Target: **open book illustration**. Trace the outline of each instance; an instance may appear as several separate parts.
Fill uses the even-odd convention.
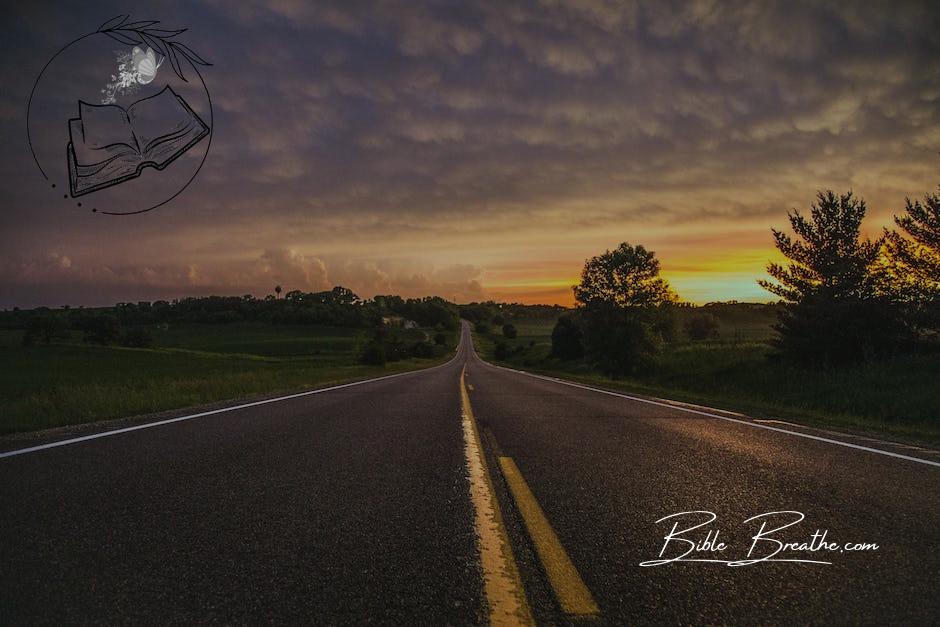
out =
[[[209,128],[183,99],[167,86],[157,94],[136,102],[125,109],[116,105],[94,105],[79,100],[79,117],[69,120],[70,142],[67,149],[71,196],[78,196],[116,185],[139,176],[146,165],[161,170],[209,134]]]

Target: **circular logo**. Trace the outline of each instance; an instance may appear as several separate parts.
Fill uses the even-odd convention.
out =
[[[57,51],[43,67],[35,81],[27,107],[27,137],[31,153],[52,194],[64,201],[100,214],[123,215],[146,213],[177,198],[196,178],[208,155],[214,124],[212,100],[200,70],[211,65],[182,40],[187,29],[167,29],[156,20],[132,21],[126,14],[104,22],[96,31],[80,36]]]

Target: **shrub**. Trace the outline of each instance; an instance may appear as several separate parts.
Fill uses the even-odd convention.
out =
[[[559,359],[566,360],[571,360],[581,358],[584,353],[584,349],[582,341],[583,334],[572,315],[566,315],[560,317],[556,323],[552,333],[552,346],[551,355]]]
[[[444,333],[439,332],[435,334],[434,338],[434,343],[437,345],[442,345],[442,346],[446,344],[447,338]]]
[[[435,357],[434,347],[431,343],[424,341],[415,344],[412,348],[412,355],[417,358],[427,359]]]
[[[382,344],[372,341],[366,344],[360,356],[361,363],[368,365],[385,365],[386,361],[386,354]]]
[[[494,351],[494,358],[497,360],[503,360],[507,359],[510,354],[509,346],[504,342],[500,340],[496,343]]]
[[[661,349],[663,340],[655,328],[656,317],[659,312],[657,308],[624,308],[596,303],[583,312],[584,322],[584,339],[585,353],[593,364],[604,374],[614,377],[636,373],[652,366],[655,357]]]
[[[475,323],[475,330],[480,334],[488,334],[490,331],[490,327],[488,323],[483,321]]]
[[[147,348],[153,345],[153,337],[149,330],[143,327],[137,327],[126,331],[120,338],[120,344],[126,347],[143,348]]]
[[[91,318],[87,321],[84,337],[85,342],[107,345],[115,342],[121,337],[121,329],[120,324],[117,318],[111,315],[99,315]]]
[[[502,327],[503,336],[509,339],[515,339],[517,336],[517,330],[515,326],[511,324],[504,324]]]
[[[30,346],[34,344],[38,341],[42,341],[47,344],[51,343],[55,339],[66,339],[69,337],[68,320],[47,310],[39,310],[28,320],[22,342],[24,346]]]
[[[699,340],[716,339],[720,336],[718,320],[714,315],[705,313],[694,317],[685,322],[684,328],[690,339],[695,340]]]

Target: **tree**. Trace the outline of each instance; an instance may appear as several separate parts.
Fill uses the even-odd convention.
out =
[[[442,346],[446,344],[447,338],[445,334],[441,332],[439,332],[434,335],[434,344]]]
[[[720,336],[718,320],[714,315],[705,313],[694,317],[686,321],[684,327],[689,338],[693,340],[699,340],[716,339]]]
[[[559,317],[556,323],[551,336],[552,342],[551,356],[563,360],[572,360],[581,358],[584,354],[584,348],[582,342],[582,332],[580,328],[577,324],[574,316],[569,314]]]
[[[786,266],[771,262],[766,269],[776,282],[760,279],[759,285],[783,299],[786,304],[775,327],[779,336],[775,344],[783,355],[802,361],[840,362],[857,360],[891,351],[903,342],[905,331],[899,312],[888,299],[878,297],[871,271],[883,242],[881,238],[874,241],[860,238],[861,225],[866,212],[865,201],[854,198],[851,192],[837,196],[831,191],[819,192],[807,218],[795,209],[787,214],[796,239],[777,229],[772,229],[776,247],[789,261]]]
[[[280,294],[282,293],[282,289],[281,285],[276,285],[274,289],[277,296],[276,297],[276,298],[280,298]]]
[[[494,350],[494,358],[501,361],[507,359],[510,354],[509,346],[502,340],[498,340],[495,345]]]
[[[921,332],[937,332],[940,328],[940,194],[925,194],[924,203],[905,199],[905,215],[894,217],[895,222],[902,232],[893,231],[885,233],[885,256],[878,268],[878,278],[883,293],[901,302],[911,319],[912,324]]]
[[[517,330],[515,326],[507,323],[502,326],[502,330],[503,336],[509,339],[515,339],[518,334]]]
[[[574,288],[575,297],[578,302],[585,306],[600,302],[621,307],[654,307],[677,302],[678,298],[666,281],[659,276],[660,264],[654,252],[646,250],[641,244],[635,247],[625,242],[613,251],[608,251],[587,261],[582,271],[580,284]]]
[[[588,260],[583,268],[580,284],[574,287],[575,298],[579,305],[585,355],[603,372],[611,376],[633,373],[650,366],[663,343],[663,334],[672,332],[671,306],[679,300],[666,281],[659,276],[660,266],[654,252],[646,250],[642,245],[634,246],[624,242],[618,248]]]

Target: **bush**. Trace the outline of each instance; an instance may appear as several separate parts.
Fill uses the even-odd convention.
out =
[[[386,362],[386,354],[382,344],[372,341],[366,344],[360,356],[361,363],[368,365],[384,366]]]
[[[900,308],[890,301],[875,299],[846,298],[838,301],[814,295],[796,304],[788,304],[780,314],[780,322],[774,327],[779,335],[773,342],[783,355],[792,361],[807,364],[843,364],[882,358],[913,350],[915,338],[902,319]]]
[[[483,321],[475,323],[475,330],[480,334],[488,334],[490,331],[490,327],[488,323]]]
[[[510,354],[509,346],[505,342],[501,341],[497,341],[494,351],[494,358],[497,360],[503,360],[507,359]]]
[[[55,339],[68,339],[69,335],[68,324],[68,320],[47,310],[39,310],[31,317],[27,323],[25,332],[22,341],[24,346],[32,346],[38,341],[42,341],[47,344],[51,343]]]
[[[417,358],[427,359],[435,357],[434,347],[431,343],[424,341],[415,344],[412,348],[412,355]]]
[[[128,330],[121,337],[120,342],[121,346],[139,348],[150,348],[153,344],[153,339],[152,335],[148,329],[141,327]]]
[[[111,315],[100,315],[90,318],[87,322],[84,337],[85,342],[107,345],[117,342],[121,335],[121,329],[120,324],[117,318]]]
[[[659,308],[643,308],[637,307],[623,308],[612,305],[596,303],[583,311],[584,339],[585,353],[590,360],[603,374],[613,377],[633,374],[653,366],[654,358],[661,349],[664,340],[655,329]]]
[[[439,332],[435,334],[434,339],[434,344],[442,346],[446,344],[447,338],[444,333]]]
[[[572,315],[566,315],[560,317],[556,323],[552,333],[552,346],[551,355],[562,360],[569,360],[578,359],[582,357],[584,353],[584,349],[582,341],[583,334]]]
[[[693,340],[701,340],[716,339],[720,336],[718,320],[714,315],[705,313],[692,318],[687,321],[684,326],[688,337]]]
[[[509,339],[515,339],[517,336],[517,330],[515,326],[511,324],[504,324],[502,327],[503,336]]]

